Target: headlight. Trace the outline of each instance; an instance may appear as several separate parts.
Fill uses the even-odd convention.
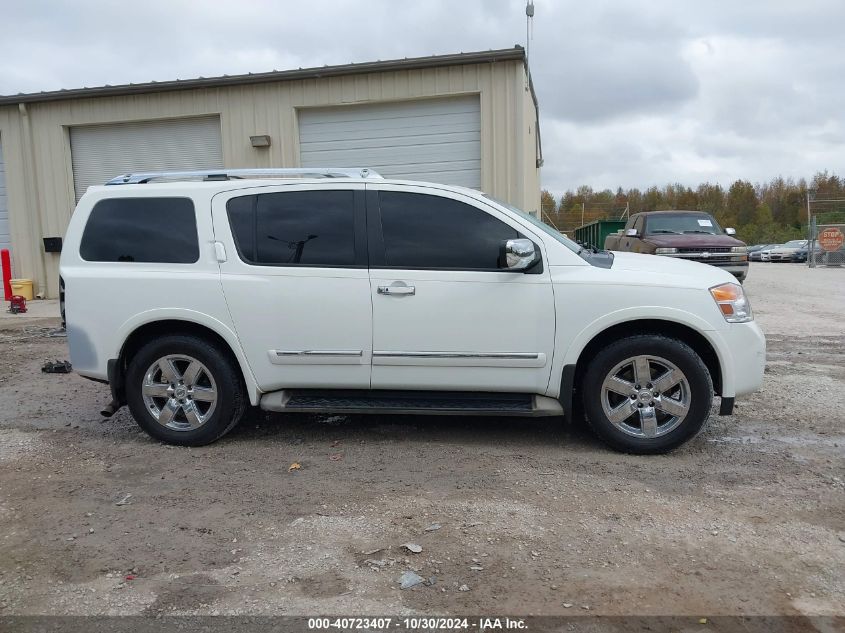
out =
[[[745,295],[741,286],[734,283],[726,283],[710,288],[710,293],[716,302],[726,321],[733,323],[738,323],[747,322],[753,320],[753,316],[750,303]]]
[[[734,253],[746,254],[747,252],[747,246],[740,246],[738,247],[732,247],[731,252]]]
[[[660,255],[674,254],[678,253],[678,249],[676,248],[658,248],[655,250],[655,254]]]

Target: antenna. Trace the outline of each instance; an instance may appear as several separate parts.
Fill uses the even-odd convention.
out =
[[[533,0],[527,0],[525,9],[526,17],[526,64],[528,67],[528,74],[530,77],[530,42],[533,35],[533,20],[535,9]]]

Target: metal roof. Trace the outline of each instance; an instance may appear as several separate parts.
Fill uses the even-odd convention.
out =
[[[313,78],[319,78],[379,72],[506,61],[525,61],[525,51],[520,45],[512,48],[482,51],[350,64],[239,75],[226,75],[219,77],[178,80],[69,89],[54,91],[0,96],[0,105],[54,101],[79,98],[114,96],[205,88],[212,88]]]

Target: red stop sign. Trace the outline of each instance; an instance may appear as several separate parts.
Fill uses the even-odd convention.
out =
[[[821,248],[826,251],[835,251],[840,250],[845,242],[845,236],[838,228],[833,227],[824,229],[820,234],[818,240]]]

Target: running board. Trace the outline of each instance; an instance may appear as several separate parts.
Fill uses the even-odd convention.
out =
[[[261,397],[259,406],[262,410],[275,412],[342,413],[440,415],[482,415],[535,417],[563,415],[563,408],[557,399],[539,395],[512,393],[399,391],[354,390],[284,390],[265,394]]]

